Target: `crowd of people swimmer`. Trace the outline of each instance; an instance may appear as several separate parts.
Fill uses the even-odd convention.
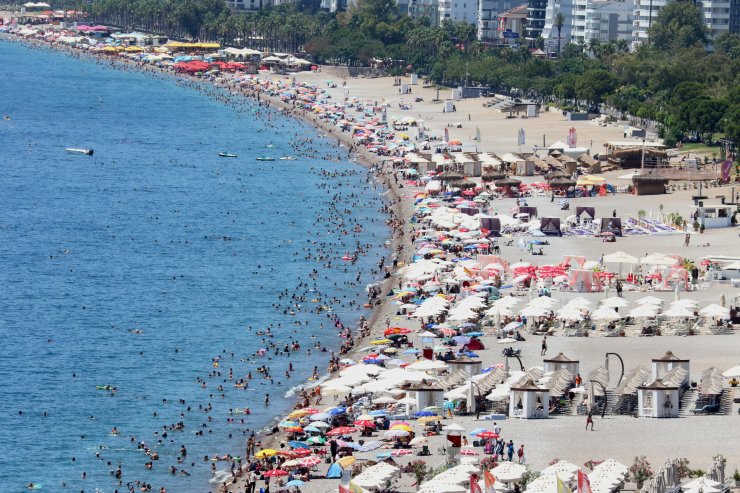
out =
[[[246,330],[259,340],[262,347],[250,355],[240,355],[236,348],[226,349],[210,359],[208,371],[193,380],[205,395],[202,403],[191,403],[182,398],[171,399],[163,398],[157,408],[176,407],[179,418],[173,422],[163,422],[158,430],[127,430],[123,424],[110,423],[109,433],[118,441],[124,440],[141,454],[140,459],[126,463],[109,459],[109,445],[97,445],[94,457],[113,479],[114,492],[167,491],[166,485],[154,485],[144,471],[164,468],[173,476],[187,477],[205,466],[215,475],[218,462],[226,462],[232,480],[250,469],[249,458],[263,445],[260,433],[250,421],[255,406],[271,406],[280,397],[271,390],[272,385],[298,384],[296,408],[322,404],[318,384],[324,371],[338,372],[340,358],[354,347],[355,339],[368,336],[372,321],[360,316],[357,326],[345,322],[337,312],[358,314],[380,303],[384,295],[383,282],[397,264],[400,247],[392,252],[392,258],[380,257],[375,268],[364,272],[358,266],[359,258],[388,248],[388,236],[376,237],[366,231],[369,223],[378,219],[368,211],[368,204],[382,214],[395,239],[403,235],[403,224],[395,211],[401,199],[383,196],[389,180],[396,177],[389,168],[377,164],[336,171],[313,166],[306,170],[322,180],[318,188],[325,195],[321,206],[313,206],[314,221],[304,227],[305,246],[292,254],[292,262],[315,265],[305,277],[293,280],[292,286],[279,291],[271,308],[279,319],[291,322],[275,322],[263,327],[247,326]],[[238,118],[261,119],[264,135],[271,135],[285,126],[284,117],[311,118],[303,109],[276,105],[252,89],[245,89],[233,84],[221,87],[182,75],[177,75],[143,63],[109,59],[54,45],[55,50],[64,49],[67,54],[111,69],[143,72],[158,78],[175,80],[178,85],[198,91],[216,102],[229,106]],[[218,419],[234,427],[228,438],[242,436],[245,442],[244,455],[213,454],[195,458],[178,438],[185,432],[200,436],[213,434]],[[356,160],[359,150],[351,145],[326,145],[326,139],[314,138],[305,133],[295,132],[289,142],[295,156],[334,162]],[[326,354],[326,369],[314,365],[309,375],[301,374],[295,361]],[[214,400],[250,402],[250,407],[231,407],[225,416],[214,416]],[[115,398],[120,390],[113,384],[97,388]],[[146,328],[128,328],[131,337],[144,335]],[[366,286],[367,299],[358,299],[354,293]],[[242,173],[246,177],[269,168],[253,168]],[[78,473],[83,481],[94,474],[84,469]],[[305,347],[305,333],[311,334],[311,343]],[[61,481],[61,488],[71,487],[70,481]],[[231,237],[215,236],[216,240],[231,241]],[[37,47],[44,50],[50,47],[39,41]],[[35,490],[40,486],[32,482],[26,486]],[[338,272],[348,280],[336,281]],[[158,410],[153,410],[151,415],[158,419]],[[77,457],[70,457],[72,464],[79,462]],[[274,214],[291,214],[277,209]],[[83,441],[95,438],[81,435]],[[19,416],[30,415],[19,409]],[[255,274],[263,268],[257,264]],[[326,138],[333,131],[326,129]]]

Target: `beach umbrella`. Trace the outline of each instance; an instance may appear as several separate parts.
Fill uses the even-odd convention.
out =
[[[413,446],[417,446],[421,445],[428,444],[429,441],[427,437],[422,436],[418,436],[414,438],[409,442],[409,445]]]
[[[629,305],[629,302],[619,297],[611,297],[605,299],[601,301],[601,306],[613,308],[620,308]]]
[[[327,423],[327,422],[320,421],[316,421],[312,423],[311,422],[311,426],[322,429],[330,428],[332,426]]]
[[[345,426],[334,428],[326,433],[327,436],[338,436],[350,434],[357,432],[357,428]]]
[[[327,420],[332,418],[332,415],[326,412],[322,412],[320,413],[316,413],[312,415],[309,416],[309,420],[312,421],[322,421]]]
[[[255,456],[256,458],[260,459],[273,456],[277,454],[277,451],[273,449],[263,449],[256,453]]]
[[[286,421],[279,422],[278,427],[281,428],[288,428],[297,426],[300,424],[296,421]]]
[[[289,474],[288,472],[280,469],[275,469],[264,472],[263,475],[265,477],[274,477],[285,476]]]
[[[488,439],[490,438],[494,438],[498,439],[499,435],[496,433],[492,431],[487,430],[477,434],[478,438],[484,438]]]
[[[433,416],[428,416],[420,418],[416,421],[419,423],[425,424],[427,423],[440,421],[442,417],[435,415],[431,415]]]
[[[649,304],[661,306],[664,302],[663,300],[654,296],[645,296],[647,297],[642,297],[634,301],[638,304],[642,305]]]
[[[374,428],[377,426],[376,425],[375,421],[371,420],[358,420],[354,421],[354,426],[365,427]]]
[[[507,483],[519,481],[527,470],[525,466],[511,462],[503,462],[491,470],[491,472],[497,480]]]
[[[651,318],[656,316],[659,310],[658,306],[650,304],[643,304],[629,311],[629,316],[635,318]]]
[[[396,449],[398,450],[394,450],[391,452],[391,456],[403,456],[415,454],[413,453],[415,452],[409,449]]]
[[[677,306],[673,306],[664,312],[662,315],[673,318],[690,318],[694,316],[694,313],[685,307],[679,305]]]
[[[414,414],[417,417],[425,417],[434,416],[435,414],[435,412],[429,411],[420,411]]]
[[[730,319],[730,311],[729,309],[717,304],[710,304],[704,308],[699,311],[699,313],[702,317],[716,319]]]
[[[292,427],[287,427],[283,430],[287,433],[303,433],[304,429],[300,426],[294,426]]]
[[[296,449],[308,449],[309,445],[304,442],[296,441],[290,441],[286,443],[289,445],[287,446],[289,446]]]
[[[553,464],[542,470],[542,475],[551,474],[557,474],[564,482],[568,482],[573,479],[574,475],[578,472],[579,468],[578,466],[567,461],[561,460]]]
[[[303,458],[300,461],[301,466],[306,467],[312,467],[322,462],[322,460],[320,457],[313,455],[315,456],[311,456]]]
[[[409,432],[413,431],[409,425],[404,423],[400,423],[398,424],[392,425],[389,430],[401,430]]]
[[[740,378],[740,365],[739,365],[729,369],[724,372],[723,372],[722,376],[726,378]]]
[[[593,312],[591,316],[592,319],[598,321],[613,321],[618,320],[622,318],[616,311],[611,308],[607,307],[601,307]]]
[[[342,469],[346,469],[347,468],[356,462],[356,458],[353,456],[349,455],[341,458],[336,461],[336,462]]]
[[[286,486],[300,486],[305,484],[305,482],[301,480],[295,479],[292,480],[286,483]]]
[[[460,451],[460,455],[465,456],[476,456],[480,454],[476,451],[472,449],[465,449],[465,448]]]
[[[314,433],[320,433],[321,431],[319,428],[312,425],[305,427],[304,430],[305,432]]]
[[[384,436],[389,438],[404,437],[409,436],[410,432],[405,430],[397,429],[395,430],[389,430],[385,432]]]
[[[326,440],[325,438],[316,436],[315,436],[308,438],[306,441],[306,443],[314,445],[321,445],[325,444]]]

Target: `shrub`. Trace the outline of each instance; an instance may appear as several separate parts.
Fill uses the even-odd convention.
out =
[[[640,456],[635,458],[632,465],[630,466],[629,471],[634,481],[638,483],[642,483],[648,479],[653,475],[653,471],[651,470],[651,466],[645,456]]]

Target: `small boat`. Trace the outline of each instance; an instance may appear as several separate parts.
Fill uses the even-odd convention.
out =
[[[296,160],[296,157],[292,156],[283,156],[279,158],[281,159],[279,160],[283,160],[290,161]]]
[[[239,157],[235,154],[226,152],[219,152],[218,155],[219,157],[230,158],[234,158]]]
[[[94,151],[93,149],[79,148],[66,148],[65,151],[69,153],[76,154],[81,154],[91,156],[93,155]]]
[[[257,157],[256,160],[261,161],[275,161],[275,157],[261,156],[259,157]]]

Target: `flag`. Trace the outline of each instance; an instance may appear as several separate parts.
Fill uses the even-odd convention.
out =
[[[481,139],[481,133],[479,127],[476,126],[476,134],[475,138],[476,142],[480,143]]]
[[[470,477],[470,493],[483,493],[478,483],[478,476],[475,474],[471,474]]]
[[[495,482],[495,478],[492,473],[488,471],[484,471],[484,479],[485,493],[495,493],[494,486]]]
[[[577,493],[592,493],[588,476],[580,470],[578,472],[578,480]]]
[[[577,138],[576,129],[572,126],[569,130],[567,141],[569,147],[575,147],[577,142]]]
[[[445,142],[449,142],[449,130],[446,126],[444,129],[444,136]]]
[[[557,493],[572,493],[568,486],[561,480],[559,476],[556,476],[557,484]]]
[[[524,128],[520,128],[518,134],[518,145],[521,146],[525,145],[526,141],[526,136]]]

